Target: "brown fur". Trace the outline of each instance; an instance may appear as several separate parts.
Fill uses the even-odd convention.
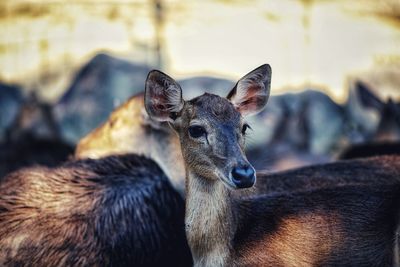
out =
[[[309,166],[281,172],[257,172],[257,178],[261,183],[256,182],[255,188],[241,190],[242,193],[249,194],[259,194],[260,192],[271,193],[271,192],[300,191],[318,188],[325,188],[335,186],[371,184],[395,184],[400,182],[400,155],[387,155],[374,157],[349,160],[342,160],[331,163]]]
[[[295,193],[271,195],[238,202],[237,212],[239,219],[234,219],[238,222],[233,242],[232,259],[240,266],[382,266],[393,266],[396,252],[395,237],[398,224],[399,206],[399,184],[395,185],[349,186],[327,188]]]
[[[4,177],[0,185],[0,266],[159,266],[163,265],[180,266],[190,266],[191,256],[186,242],[183,224],[184,212],[184,201],[173,188],[165,175],[155,162],[142,156],[131,155],[111,156],[96,160],[89,159],[69,162],[54,168],[34,168],[22,170]]]
[[[262,239],[252,241],[242,249],[244,250],[241,254],[241,266],[264,266],[259,262],[269,262],[269,265],[293,267],[302,266],[316,266],[322,260],[334,252],[334,247],[342,242],[345,237],[341,236],[342,232],[342,227],[338,224],[332,224],[331,222],[335,215],[331,213],[320,211],[319,213],[307,214],[299,216],[294,216],[282,219],[276,230],[268,236]],[[333,232],[337,233],[334,235],[330,234]]]

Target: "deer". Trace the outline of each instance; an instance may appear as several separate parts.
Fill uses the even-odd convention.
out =
[[[182,98],[182,89],[174,79],[161,71],[153,70],[148,75],[145,88],[145,109],[152,119],[168,123],[175,132],[180,140],[185,169],[186,202],[185,213],[186,236],[193,256],[194,266],[389,266],[398,263],[398,250],[397,237],[400,197],[400,186],[399,182],[371,184],[348,184],[298,191],[275,192],[238,199],[232,192],[239,191],[254,186],[256,179],[256,173],[244,154],[245,135],[248,128],[245,118],[260,111],[266,105],[270,92],[271,68],[266,63],[242,77],[226,98],[207,93],[187,101]],[[358,173],[364,176],[370,175],[368,171]],[[350,170],[336,170],[344,173]]]
[[[161,169],[153,160],[134,154],[108,156],[98,159],[85,159],[69,161],[55,167],[33,167],[20,170],[7,175],[0,181],[0,266],[192,266],[192,257],[185,237],[184,224],[184,201]]]
[[[374,103],[380,113],[380,118],[375,131],[371,138],[368,142],[353,145],[346,148],[338,155],[338,159],[348,159],[364,157],[370,157],[380,155],[400,155],[400,111],[399,104],[395,103],[390,97],[385,104],[376,97],[374,98],[370,97],[374,101],[368,100]]]

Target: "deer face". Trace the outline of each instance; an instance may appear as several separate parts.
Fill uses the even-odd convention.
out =
[[[182,152],[186,167],[190,172],[203,179],[214,181],[221,180],[228,186],[232,188],[245,188],[253,186],[256,178],[254,169],[250,164],[244,154],[245,135],[249,126],[245,120],[245,116],[257,113],[265,106],[269,93],[271,70],[269,65],[263,65],[240,79],[226,99],[212,94],[205,94],[188,101],[182,100],[182,91],[179,85],[171,78],[165,74],[158,71],[153,71],[149,73],[146,83],[145,106],[148,113],[152,118],[161,121],[168,121],[173,128],[178,134],[180,139]]]

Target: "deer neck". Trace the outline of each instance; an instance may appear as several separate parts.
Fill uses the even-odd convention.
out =
[[[161,167],[170,179],[170,180],[174,187],[183,197],[185,194],[185,179],[184,181],[185,173],[184,162],[182,156],[180,140],[176,137],[175,133],[161,133],[162,136],[158,135],[152,135],[152,150],[150,151],[150,155]]]
[[[186,233],[194,261],[194,266],[233,266],[230,261],[232,242],[236,226],[235,225],[234,215],[229,190],[219,181],[212,181],[196,176],[188,171],[186,182],[186,210],[185,221]]]

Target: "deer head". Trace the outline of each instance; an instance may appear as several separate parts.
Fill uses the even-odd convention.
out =
[[[220,178],[229,188],[246,188],[254,185],[256,177],[254,168],[250,164],[244,154],[245,136],[249,126],[246,122],[245,117],[256,113],[262,110],[266,104],[270,93],[270,87],[271,69],[269,65],[262,65],[239,80],[226,98],[207,93],[188,101],[183,100],[181,87],[171,77],[157,70],[151,71],[147,77],[145,95],[145,107],[150,117],[156,120],[168,122],[179,136],[186,169],[198,177],[204,178],[204,181],[216,181]]]

